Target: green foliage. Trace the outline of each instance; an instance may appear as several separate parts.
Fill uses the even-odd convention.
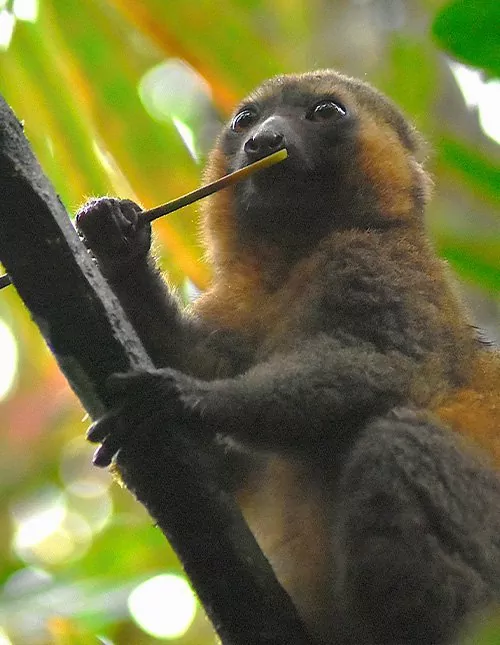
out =
[[[444,135],[439,144],[440,161],[452,171],[457,172],[461,180],[479,195],[496,205],[500,205],[500,165],[480,152],[474,147],[458,139]]]
[[[482,68],[493,76],[500,77],[500,41],[499,37],[500,13],[500,3],[496,0],[458,0],[447,5],[438,13],[433,25],[433,33],[442,47],[452,55],[465,63]]]
[[[159,0],[42,0],[37,17],[18,15],[11,43],[0,50],[0,90],[22,120],[37,155],[71,213],[90,195],[113,194],[137,200],[149,208],[195,188],[200,182],[200,166],[222,118],[226,118],[239,98],[263,79],[273,74],[329,65],[371,81],[395,99],[431,141],[430,165],[436,180],[436,195],[427,217],[438,248],[465,282],[481,290],[481,310],[494,311],[500,284],[500,157],[498,145],[482,133],[475,113],[468,110],[426,27],[433,22],[425,0],[401,2],[397,23],[388,3],[317,0],[200,0],[194,3]],[[0,292],[0,319],[14,335],[19,356],[14,387],[0,404],[0,586],[0,642],[4,632],[16,643],[94,643],[99,633],[118,644],[157,642],[133,621],[126,601],[138,583],[163,571],[182,575],[173,553],[132,497],[90,466],[91,453],[84,443],[85,415],[65,383],[12,287]],[[433,35],[450,54],[499,76],[499,0],[468,0],[449,4],[437,15]],[[203,261],[196,228],[196,206],[155,222],[158,255],[172,282],[185,291],[206,285],[210,273]],[[175,642],[197,645],[215,642],[209,626],[200,611],[186,634]],[[3,11],[13,15],[23,3],[8,1]],[[180,131],[199,155],[196,162],[182,141]],[[482,321],[495,331],[498,321],[491,315]],[[164,601],[161,613],[168,613],[170,605]],[[0,344],[3,364],[7,354]]]
[[[460,645],[500,645],[500,619],[496,616],[489,616],[487,615],[481,620],[476,621],[476,624],[472,626],[467,635],[461,640]]]

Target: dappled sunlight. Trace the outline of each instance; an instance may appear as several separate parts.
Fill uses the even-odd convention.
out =
[[[41,543],[60,527],[66,515],[66,503],[64,494],[54,487],[48,487],[29,498],[13,504],[12,515],[17,528],[14,540],[14,547],[17,552],[23,553]]]
[[[199,74],[183,61],[176,59],[171,59],[152,68],[141,78],[138,88],[141,100],[145,108],[152,118],[161,122],[173,122],[193,159],[199,163],[201,155],[205,154],[212,143],[219,127],[219,120],[213,110],[211,92],[210,88],[206,82]]]
[[[68,496],[68,502],[72,510],[79,513],[94,533],[102,531],[113,517],[113,504],[110,489],[113,480],[106,471],[92,466],[92,455],[94,448],[81,437],[73,440],[65,445],[61,459],[60,470],[60,476],[65,485],[65,489]]]
[[[14,0],[11,8],[8,8],[6,0],[0,0],[0,51],[8,49],[11,43],[17,20],[34,23],[38,19],[39,0]]]
[[[0,11],[0,50],[6,50],[9,48],[12,38],[14,30],[16,20],[14,16],[8,11],[5,8]]]
[[[428,161],[437,185],[428,220],[438,248],[465,281],[476,323],[499,339],[498,301],[500,244],[498,233],[498,163],[494,141],[500,144],[500,72],[450,62],[454,49],[440,49],[432,31],[438,5],[420,0],[349,0],[337,3],[278,2],[166,3],[155,1],[0,0],[0,92],[17,115],[40,164],[71,214],[89,197],[107,194],[132,199],[150,208],[199,186],[201,167],[218,131],[238,100],[265,78],[278,74],[329,66],[382,87],[417,125],[435,151]],[[13,285],[0,292],[0,366],[0,498],[4,521],[0,549],[0,645],[91,642],[151,645],[160,639],[197,645],[215,643],[213,631],[182,572],[182,566],[153,520],[113,473],[92,466],[93,446],[86,441],[82,407],[36,328],[39,318],[27,309]],[[198,203],[154,223],[154,254],[184,303],[191,303],[209,283],[210,272],[203,260],[197,224]],[[461,37],[470,49],[483,42],[467,29]],[[34,278],[40,258],[23,251],[18,261],[34,262]],[[479,11],[470,3],[471,18]]]
[[[500,81],[496,80],[485,80],[481,71],[469,67],[454,61],[449,61],[449,66],[461,91],[467,106],[470,108],[476,108],[478,112],[479,123],[484,133],[496,142],[500,144]]]
[[[9,326],[0,320],[0,402],[6,398],[13,389],[16,379],[18,367],[18,349],[17,342]]]
[[[15,527],[13,542],[13,550],[22,561],[39,566],[58,566],[83,555],[90,545],[94,534],[103,530],[113,516],[113,506],[109,488],[111,481],[108,474],[93,467],[91,461],[91,447],[85,443],[83,439],[75,439],[67,444],[64,448],[60,466],[61,478],[65,486],[64,490],[56,486],[46,486],[35,493],[15,502],[10,509]]]
[[[35,23],[38,17],[39,5],[38,0],[14,0],[12,7],[12,11],[14,15],[18,20],[30,22]]]
[[[196,149],[195,144],[195,137],[193,132],[191,128],[182,121],[175,117],[172,120],[184,143],[189,152],[195,161],[199,162],[199,155]]]
[[[158,638],[177,639],[187,632],[195,617],[197,605],[195,596],[186,580],[176,575],[166,574],[156,576],[144,582],[135,588],[130,595],[128,601],[129,610],[136,623],[147,633]]]
[[[106,149],[103,143],[94,139],[92,146],[96,159],[106,173],[113,188],[114,193],[124,198],[127,197],[137,202],[139,200],[126,176],[125,176],[116,160],[108,149]],[[85,201],[82,198],[82,203]],[[86,196],[90,197],[91,195]]]
[[[60,472],[61,478],[68,490],[75,495],[85,498],[94,498],[102,495],[109,490],[112,481],[107,472],[92,465],[92,457],[95,447],[90,444],[82,437],[78,437],[65,444],[61,457]]]
[[[102,530],[112,516],[112,505],[108,493],[105,489],[89,503],[78,504],[78,497],[70,495],[54,486],[48,486],[33,495],[17,502],[12,506],[11,513],[16,527],[13,540],[13,549],[19,559],[29,564],[52,567],[61,565],[82,556],[91,544],[94,532]]]
[[[18,570],[8,577],[2,591],[2,602],[0,606],[0,625],[9,634],[17,634],[14,643],[25,645],[39,645],[53,643],[97,643],[96,637],[78,638],[82,624],[89,615],[118,619],[124,619],[127,613],[126,599],[137,582],[136,578],[125,583],[116,579],[108,579],[104,576],[89,578],[76,582],[59,580],[41,567],[28,566]],[[99,637],[99,642],[112,643]]]
[[[13,548],[17,556],[25,562],[35,564],[52,564],[62,562],[70,557],[73,551],[72,541],[62,526],[67,516],[67,506],[65,494],[55,487],[48,486],[30,497],[17,502],[12,507],[12,514],[16,528],[13,541]]]

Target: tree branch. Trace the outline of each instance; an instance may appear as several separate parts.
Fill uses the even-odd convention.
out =
[[[39,166],[24,135],[20,123],[0,96],[0,259],[72,387],[92,417],[100,416],[110,403],[104,385],[108,375],[137,368],[149,369],[152,364],[117,300],[79,239],[60,200]],[[218,488],[199,448],[180,432],[171,432],[161,455],[153,450],[133,455],[119,454],[118,467],[125,482],[147,509],[177,552],[207,612],[223,641],[232,645],[304,645],[310,642],[290,600],[278,583],[272,570],[260,550],[232,498]],[[148,459],[165,460],[164,482],[148,480]]]

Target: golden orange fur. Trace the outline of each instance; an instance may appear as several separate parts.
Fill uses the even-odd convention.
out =
[[[222,327],[240,331],[269,344],[278,345],[293,335],[294,311],[299,315],[303,292],[315,284],[315,276],[321,271],[323,260],[322,251],[350,244],[349,236],[360,236],[360,232],[336,233],[324,241],[316,253],[298,263],[289,274],[283,254],[275,247],[240,248],[236,243],[233,200],[233,189],[226,189],[210,197],[204,204],[203,233],[214,272],[212,285],[194,305],[196,313]],[[439,307],[429,315],[453,331],[457,360],[462,368],[463,387],[452,389],[441,374],[440,355],[433,356],[424,367],[413,389],[415,402],[426,405],[451,428],[472,440],[492,455],[496,464],[500,467],[500,357],[498,352],[489,352],[479,347],[448,277],[444,263],[435,259],[423,229],[417,222],[407,238],[396,233],[390,245],[382,250],[404,275],[407,261],[429,275],[438,295]],[[380,114],[364,108],[356,95],[340,85],[334,89],[340,97],[349,95],[349,100],[356,102],[362,114],[360,132],[360,168],[374,188],[382,210],[388,217],[407,219],[415,217],[413,195],[416,176],[425,188],[423,198],[427,199],[431,182],[420,165],[403,146],[391,125],[380,118]],[[217,145],[210,158],[204,179],[213,181],[227,172],[224,156]],[[303,82],[312,86],[319,93],[332,89],[320,72],[312,80],[308,78]],[[268,289],[268,275],[283,275],[282,287],[278,291]],[[272,84],[268,91],[265,86],[259,90],[259,97],[275,88]],[[408,298],[415,297],[409,287]]]

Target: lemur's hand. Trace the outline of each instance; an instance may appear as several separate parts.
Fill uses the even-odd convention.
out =
[[[100,267],[105,276],[111,279],[119,277],[125,271],[146,261],[151,242],[151,225],[140,216],[141,207],[132,201],[105,197],[88,201],[76,214],[76,225],[84,240],[98,261]]]
[[[101,444],[94,455],[94,464],[101,467],[109,465],[117,452],[130,445],[145,432],[153,432],[157,440],[161,441],[163,429],[167,433],[172,427],[181,424],[183,431],[187,430],[193,432],[202,440],[210,441],[216,433],[203,422],[203,416],[205,399],[210,390],[210,383],[198,380],[173,369],[166,368],[157,370],[132,372],[114,375],[108,379],[108,391],[116,398],[118,406],[93,423],[86,436],[92,442]]]

